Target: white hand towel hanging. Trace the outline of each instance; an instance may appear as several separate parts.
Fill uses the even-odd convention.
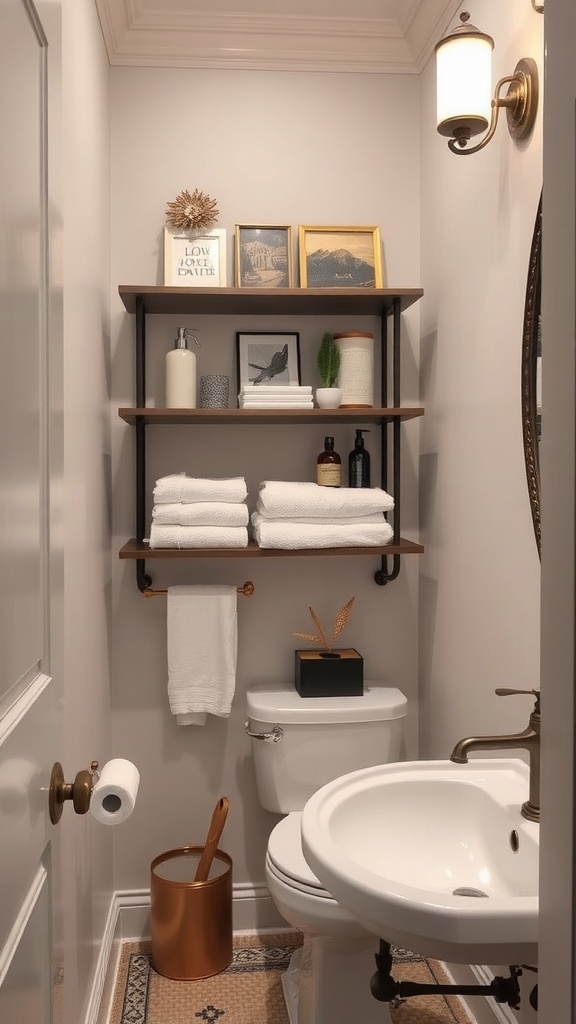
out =
[[[235,688],[237,648],[237,592],[235,587],[221,585],[169,587],[167,595],[167,626],[168,694],[170,707],[179,724],[205,725],[207,713],[223,717],[229,716]]]

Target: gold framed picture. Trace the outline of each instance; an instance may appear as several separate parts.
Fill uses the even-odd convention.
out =
[[[262,288],[292,288],[292,255],[291,226],[287,225],[274,226],[268,225],[246,225],[236,224],[235,229],[235,287]]]
[[[378,226],[331,226],[299,225],[299,258],[300,286],[308,288],[382,288],[383,283],[380,230]]]

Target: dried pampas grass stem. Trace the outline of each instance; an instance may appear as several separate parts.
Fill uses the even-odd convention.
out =
[[[344,628],[349,618],[353,602],[355,601],[353,596],[348,603],[338,612],[334,625],[332,635],[332,649],[334,646],[337,638]]]
[[[313,621],[318,631],[317,635],[315,634],[293,631],[291,635],[311,643],[315,643],[322,647],[329,653],[333,650],[336,640],[343,630],[348,621],[355,598],[353,596],[340,610],[337,614],[332,631],[331,644],[327,642],[326,634],[317,614],[312,607],[308,608]]]

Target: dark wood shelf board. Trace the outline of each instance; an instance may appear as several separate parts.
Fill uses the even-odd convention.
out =
[[[137,297],[141,297],[146,314],[177,314],[188,313],[230,315],[322,315],[335,317],[345,315],[380,315],[392,312],[394,299],[399,299],[402,312],[421,298],[424,290],[416,288],[386,289],[305,289],[189,288],[183,287],[120,285],[119,290],[120,297],[128,313],[135,313]]]
[[[310,549],[264,549],[257,546],[253,541],[245,548],[165,549],[151,549],[146,545],[139,545],[133,537],[119,551],[119,559],[140,559],[145,560],[156,559],[209,558],[245,558],[343,556],[389,555],[402,554],[419,554],[425,552],[422,545],[401,538],[398,545],[391,544],[378,546]]]
[[[148,424],[255,424],[334,423],[338,421],[348,422],[383,423],[396,419],[407,420],[423,416],[424,408],[411,407],[409,408],[387,408],[325,409],[296,410],[292,409],[273,410],[223,409],[218,410],[208,409],[121,408],[118,411],[119,417],[132,426],[138,421],[143,421]]]

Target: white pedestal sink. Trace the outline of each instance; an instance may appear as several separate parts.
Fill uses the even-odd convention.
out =
[[[302,846],[306,860],[327,890],[372,933],[394,945],[453,963],[480,964],[536,964],[537,956],[539,825],[525,820],[519,811],[528,794],[528,766],[518,758],[487,758],[460,765],[447,761],[400,762],[356,771],[325,785],[308,800],[302,815]]]

